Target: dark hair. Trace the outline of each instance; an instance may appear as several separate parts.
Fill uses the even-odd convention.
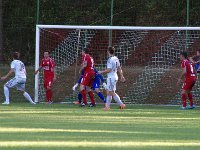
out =
[[[43,51],[45,52],[43,53],[48,52],[46,53],[50,54],[50,51]]]
[[[19,59],[20,57],[20,53],[18,52],[13,52],[13,59]]]
[[[196,50],[200,53],[200,49]]]
[[[185,50],[184,52],[181,52],[180,55],[181,55],[185,58],[188,58],[188,54]]]
[[[110,54],[114,54],[115,52],[115,48],[113,47],[108,47],[108,50]]]
[[[88,48],[84,48],[83,51],[87,54],[89,54],[89,49]]]

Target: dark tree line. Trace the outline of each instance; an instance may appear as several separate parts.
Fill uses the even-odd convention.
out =
[[[35,40],[35,29],[37,13],[37,0],[0,0],[0,35],[0,59],[9,60],[9,56],[12,50],[16,50],[22,52],[22,56],[26,64],[34,64]],[[114,0],[114,14],[113,25],[134,26],[186,26],[186,0]],[[110,5],[111,0],[44,0],[40,0],[40,9],[39,24],[57,24],[80,25],[110,25]],[[200,0],[190,0],[190,26],[200,26]]]

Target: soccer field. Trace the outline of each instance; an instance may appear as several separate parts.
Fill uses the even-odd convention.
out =
[[[66,104],[51,104],[53,105],[39,104],[34,106],[26,103],[12,103],[11,105],[7,106],[0,105],[0,149],[5,150],[11,149],[14,150],[59,150],[63,149],[77,150],[75,149],[84,150],[92,149],[97,150],[118,149],[133,150],[191,150],[200,150],[200,112],[199,108],[192,110],[181,110],[177,107],[147,106],[129,106],[124,110],[119,110],[117,106],[112,106],[111,111],[102,111],[100,106],[93,108],[79,108],[78,106]]]

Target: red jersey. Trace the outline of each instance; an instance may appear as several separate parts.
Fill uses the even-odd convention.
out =
[[[44,78],[53,78],[54,76],[54,71],[55,63],[53,59],[49,57],[48,59],[42,59],[40,66],[42,66],[44,71]]]
[[[182,60],[181,67],[184,68],[186,67],[186,71],[185,78],[187,79],[196,78],[196,76],[194,68],[194,64],[190,62],[188,61],[190,60],[184,59],[186,60]]]
[[[88,72],[92,70],[94,70],[94,61],[92,57],[88,54],[85,54],[82,58],[83,63],[84,62],[87,62],[87,66],[84,68],[84,72]]]

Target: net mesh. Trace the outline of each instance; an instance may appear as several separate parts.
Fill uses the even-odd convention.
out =
[[[177,78],[181,72],[179,56],[181,52],[186,50],[189,52],[189,56],[194,56],[200,45],[200,31],[186,31],[178,30],[180,31],[160,30],[112,30],[112,44],[116,50],[116,54],[120,60],[126,80],[125,84],[118,82],[117,88],[117,92],[126,103],[139,104],[181,104],[180,93],[181,85],[176,87]],[[57,67],[57,80],[54,84],[54,101],[63,101],[70,102],[77,99],[77,92],[72,92],[72,87],[79,77],[78,71],[81,61],[81,50],[85,47],[89,47],[91,55],[94,59],[97,70],[105,69],[105,65],[107,60],[107,51],[109,44],[109,30],[97,30],[93,29],[89,30],[61,29],[50,29],[40,28],[40,60],[45,50],[51,51],[51,57],[56,61]],[[39,99],[40,101],[45,99],[45,95],[43,85],[43,75],[41,72],[39,83]],[[193,91],[198,104],[198,88],[200,83],[198,81]],[[98,102],[98,97],[95,98]]]

